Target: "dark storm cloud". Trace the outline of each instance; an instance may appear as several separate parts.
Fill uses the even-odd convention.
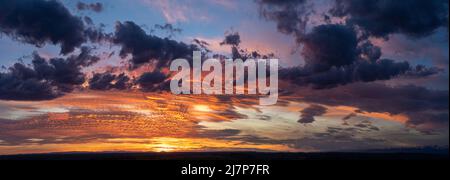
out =
[[[268,20],[275,21],[277,24],[277,29],[281,32],[287,34],[291,34],[297,37],[297,41],[300,41],[301,37],[305,32],[306,26],[309,20],[309,16],[310,16],[312,12],[312,8],[308,5],[307,0],[286,0],[282,1],[272,0],[255,0],[260,5],[259,10],[261,16]]]
[[[309,20],[309,16],[314,12],[311,3],[305,0],[290,1],[258,0],[260,7],[260,12],[265,19],[277,22],[278,29],[281,33],[293,35],[298,43],[305,61],[305,66],[282,70],[281,77],[293,80],[298,85],[311,85],[316,88],[330,88],[356,82],[368,82],[380,80],[387,80],[400,76],[406,76],[412,78],[420,78],[430,76],[442,71],[434,67],[427,67],[420,65],[413,67],[408,62],[388,59],[381,59],[382,55],[381,48],[373,45],[366,35],[379,36],[397,32],[419,37],[431,33],[438,27],[442,26],[443,20],[448,18],[448,2],[437,0],[427,4],[428,2],[412,0],[407,2],[399,1],[372,1],[338,0],[335,7],[330,11],[332,15],[337,16],[349,15],[351,20],[343,24],[330,24],[331,22],[313,27],[310,32],[305,31]],[[390,30],[379,33],[372,32],[371,25],[385,27]],[[239,51],[233,49],[234,56],[239,57]],[[428,13],[431,9],[437,11]]]
[[[406,61],[401,62],[397,62],[393,60],[385,59],[381,59],[374,62],[362,61],[353,63],[351,65],[339,67],[333,67],[326,71],[313,73],[309,73],[311,70],[300,67],[289,68],[280,70],[280,77],[289,80],[297,85],[306,86],[310,85],[314,88],[319,89],[333,88],[342,85],[358,82],[371,82],[381,80],[389,80],[399,76],[411,78],[422,78],[441,72],[432,68],[426,68],[426,70],[421,70],[421,68],[413,67]]]
[[[130,89],[132,84],[131,85],[130,79],[128,76],[123,73],[117,75],[106,72],[104,73],[95,73],[91,79],[89,81],[89,88],[95,90],[107,90],[114,89],[123,90]]]
[[[117,76],[116,75],[115,82],[113,88],[121,90],[130,89],[132,85],[130,82],[130,78],[126,75],[123,73],[122,73]]]
[[[136,84],[138,84],[143,91],[151,91],[155,89],[155,88],[160,89],[156,86],[163,82],[167,79],[167,76],[165,74],[158,71],[154,71],[152,72],[148,72],[143,74],[137,79]]]
[[[317,26],[309,33],[305,34],[302,41],[303,45],[302,53],[305,59],[305,66],[281,70],[280,77],[291,80],[298,85],[311,85],[315,88],[332,88],[341,85],[357,82],[370,82],[380,80],[388,80],[401,75],[418,78],[433,75],[439,72],[434,68],[428,68],[421,65],[413,67],[406,61],[401,62],[388,59],[379,59],[382,55],[379,47],[375,46],[369,41],[357,38],[357,33],[350,27],[344,25],[330,24]]]
[[[55,98],[60,95],[57,91],[55,91],[50,83],[45,81],[41,81],[37,79],[24,79],[17,77],[10,73],[0,73],[0,99],[5,100],[44,100],[51,99]]]
[[[356,60],[357,56],[357,47],[358,43],[357,39],[356,34],[352,29],[342,25],[322,25],[314,28],[311,33],[307,34],[302,41],[304,46],[302,53],[305,58],[306,64],[310,68],[314,71],[325,71],[329,69],[334,66],[339,67],[352,64]]]
[[[358,49],[360,55],[360,59],[361,58],[367,61],[373,62],[379,59],[381,56],[382,55],[381,48],[373,45],[373,44],[368,41],[366,41],[361,44]]]
[[[103,29],[107,26],[102,23],[101,23],[98,25],[95,24],[93,20],[89,17],[88,16],[84,16],[83,19],[86,24],[85,33],[86,38],[90,40],[90,42],[95,43],[110,43],[112,40],[113,34],[111,33],[106,33]]]
[[[343,86],[331,89],[313,90],[303,89],[299,90],[303,96],[302,101],[331,106],[346,106],[357,107],[362,112],[368,112],[389,113],[393,115],[403,114],[410,118],[407,124],[417,128],[423,132],[442,129],[440,128],[448,127],[448,121],[449,95],[448,90],[432,90],[421,87],[411,85],[405,86],[391,87],[383,84],[375,83],[357,83]]]
[[[432,67],[427,67],[423,65],[418,65],[415,67],[410,71],[406,73],[406,77],[413,77],[411,78],[418,77],[424,77],[429,76],[443,72],[444,70],[440,68]]]
[[[48,60],[41,57],[35,53],[32,61],[32,65],[33,69],[36,73],[36,78],[45,80],[50,81],[56,86],[60,88],[69,88],[66,90],[70,91],[73,85],[79,85],[85,82],[85,76],[81,69],[82,67],[86,67],[91,65],[99,61],[98,57],[91,54],[92,49],[87,47],[82,47],[80,53],[77,55],[73,55],[66,58],[52,58]]]
[[[79,18],[71,14],[60,2],[52,0],[46,1],[48,0],[0,0],[0,32],[12,37],[17,40],[35,45],[39,47],[43,46],[45,43],[58,44],[61,46],[61,53],[65,54],[69,53],[86,41],[83,21]]]
[[[306,100],[318,103],[330,105],[339,105],[339,104],[359,107],[361,111],[376,112],[388,112],[393,114],[397,114],[405,112],[432,110],[448,110],[448,90],[431,90],[421,87],[410,85],[406,86],[392,87],[378,83],[356,83],[351,85],[343,86],[332,89],[314,90],[304,91],[305,97]],[[385,105],[389,103],[389,107]]]
[[[133,22],[128,21],[122,23],[118,22],[116,25],[115,35],[113,39],[113,43],[120,45],[122,48],[120,52],[120,56],[124,58],[129,54],[133,55],[131,61],[132,68],[136,68],[143,64],[151,62],[156,62],[158,67],[167,66],[169,62],[175,59],[179,58],[183,58],[190,59],[192,55],[192,52],[198,49],[198,47],[194,45],[189,45],[182,42],[178,42],[167,38],[162,38],[152,35],[147,34],[141,27],[137,25]]]
[[[430,0],[426,1],[420,0],[405,0],[401,1],[391,0],[336,0],[336,3],[330,12],[333,15],[339,17],[348,17],[347,23],[356,25],[362,28],[369,35],[377,37],[386,37],[390,34],[395,33],[402,33],[414,37],[423,37],[432,33],[439,27],[446,27],[448,24],[448,0]]]
[[[82,11],[85,10],[90,10],[95,12],[99,12],[103,11],[103,4],[98,2],[96,3],[88,3],[78,2],[77,5],[77,9]]]
[[[310,106],[306,108],[301,111],[301,119],[297,121],[302,124],[306,124],[311,123],[315,121],[314,117],[316,116],[320,116],[326,113],[327,111],[328,110],[324,107],[319,105],[310,105]]]
[[[53,99],[73,90],[77,86],[85,82],[85,76],[81,69],[83,67],[89,66],[98,61],[99,58],[91,54],[91,49],[83,46],[79,54],[70,56],[67,58],[57,58],[45,59],[41,57],[36,53],[33,55],[32,64],[31,66],[27,66],[22,63],[16,63],[4,73],[0,73],[0,99],[9,100],[42,100]]]
[[[69,56],[68,60],[72,62],[75,66],[87,67],[92,65],[98,62],[101,59],[97,56],[95,54],[94,56],[92,51],[95,49],[92,47],[90,47],[84,46],[80,48],[80,52],[79,54],[75,56],[76,55]]]

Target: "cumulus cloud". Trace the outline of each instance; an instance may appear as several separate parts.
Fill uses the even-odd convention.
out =
[[[95,90],[107,90],[114,89],[123,90],[130,89],[132,85],[128,76],[123,73],[122,73],[118,75],[112,74],[108,72],[104,72],[106,73],[94,73],[93,77],[89,80],[89,88]]]
[[[32,44],[38,47],[40,47],[47,43],[56,44],[61,45],[61,54],[68,54],[81,45],[86,40],[83,21],[79,18],[71,14],[66,7],[59,2],[53,0],[49,1],[43,0],[17,0],[13,1],[7,0],[0,0],[0,32],[20,41]]]
[[[164,31],[169,34],[169,38],[175,35],[176,34],[183,32],[181,28],[177,28],[172,25],[173,24],[167,23],[162,25],[161,24],[157,24],[153,26],[156,28],[156,29]]]
[[[340,67],[334,67],[329,70],[324,72],[316,73],[302,77],[297,78],[294,83],[301,85],[311,85],[315,88],[321,89],[324,88],[331,88],[335,87],[339,85],[343,85],[356,82],[370,82],[380,80],[388,80],[395,77],[406,73],[410,71],[410,67],[409,63],[405,62],[396,62],[392,60],[386,59],[381,59],[376,62],[372,63],[368,62],[362,62],[353,64],[348,66]]]
[[[131,62],[132,68],[136,68],[143,64],[152,62],[156,63],[157,67],[167,66],[169,62],[173,60],[178,58],[182,58],[191,59],[192,52],[199,48],[195,45],[190,45],[167,38],[161,38],[147,33],[139,26],[133,22],[127,21],[122,23],[120,22],[117,23],[115,29],[115,34],[113,38],[113,42],[121,46],[120,56],[124,58],[131,53],[132,57]]]
[[[46,59],[40,56],[36,53],[33,55],[32,64],[31,66],[27,66],[22,63],[16,63],[4,73],[0,73],[0,99],[9,100],[42,100],[53,99],[73,90],[77,86],[83,84],[85,80],[85,74],[81,71],[83,67],[90,66],[99,60],[98,56],[91,55],[91,49],[87,47],[83,47],[78,55],[72,55],[66,58],[56,58]]]
[[[268,20],[275,21],[277,24],[277,30],[283,33],[294,35],[299,42],[305,32],[310,16],[313,12],[311,7],[307,0],[286,0],[282,1],[272,0],[256,0],[259,5],[259,11],[262,17]]]
[[[302,41],[304,46],[302,53],[305,58],[306,66],[309,66],[314,71],[325,71],[329,69],[334,66],[339,67],[352,64],[356,60],[357,56],[357,46],[358,42],[357,39],[356,34],[352,29],[342,25],[322,25],[314,28],[311,33],[309,33],[304,37]]]
[[[53,89],[53,87],[50,83],[45,81],[41,81],[37,79],[25,79],[21,77],[17,77],[11,73],[0,73],[0,99],[5,100],[42,100],[51,99],[55,98],[60,95],[57,91]],[[18,68],[17,66],[13,68]]]
[[[412,77],[426,77],[440,72],[434,68],[430,68],[420,65],[413,67],[406,61],[399,61],[388,59],[380,59],[382,54],[380,48],[374,45],[369,41],[357,38],[357,33],[350,27],[344,25],[330,24],[316,26],[312,31],[304,35],[302,41],[303,45],[302,53],[305,59],[305,65],[302,67],[296,67],[281,70],[280,77],[291,80],[298,85],[311,85],[316,88],[332,88],[341,85],[357,82],[370,82],[380,80],[388,80],[401,75]]]
[[[219,44],[222,45],[226,45],[239,46],[239,45],[241,42],[240,36],[238,32],[236,32],[232,33],[226,34],[225,39]]]
[[[154,71],[152,72],[148,72],[143,74],[137,79],[136,84],[138,84],[143,91],[152,91],[156,89],[159,90],[161,89],[156,85],[158,85],[163,82],[168,77],[163,73],[158,71]]]
[[[380,80],[387,80],[400,76],[406,76],[412,78],[420,78],[430,76],[443,71],[434,67],[426,67],[422,65],[412,66],[406,61],[382,58],[381,48],[373,45],[368,37],[385,37],[393,33],[401,33],[416,37],[426,36],[439,27],[444,26],[448,20],[448,1],[436,0],[429,3],[416,0],[406,2],[369,0],[368,2],[355,0],[338,0],[329,12],[332,16],[340,18],[346,17],[349,21],[339,24],[331,24],[333,21],[325,21],[318,25],[309,22],[310,16],[314,14],[314,4],[306,0],[290,0],[286,1],[258,0],[261,15],[266,19],[276,22],[278,31],[285,34],[293,35],[298,44],[305,63],[304,67],[298,67],[282,70],[281,77],[289,79],[300,85],[311,85],[316,88],[330,88],[356,82],[370,82]],[[307,25],[316,25],[307,31]],[[236,49],[233,54],[238,54]]]
[[[423,65],[416,65],[412,70],[407,72],[406,75],[406,77],[413,77],[411,78],[420,77],[424,77],[434,75],[443,72],[444,70],[440,68],[434,67],[427,67]]]
[[[227,32],[223,41],[218,44],[221,46],[227,45],[231,46],[231,58],[234,59],[240,59],[244,60],[249,59],[255,59],[260,58],[264,59],[273,58],[275,55],[272,53],[263,54],[255,50],[251,51],[244,49],[239,46],[242,43],[240,35],[238,32]],[[221,55],[215,55],[218,56],[223,56]]]
[[[336,0],[335,6],[330,11],[332,15],[339,17],[347,17],[347,23],[356,25],[364,30],[368,35],[378,37],[386,37],[390,34],[395,33],[402,33],[414,37],[423,37],[433,33],[438,27],[444,27],[448,25],[448,0],[428,0],[430,1],[416,0],[397,1],[393,0],[369,0],[365,1],[355,0]]]

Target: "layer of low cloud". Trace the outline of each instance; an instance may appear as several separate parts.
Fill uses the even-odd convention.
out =
[[[316,116],[320,116],[326,113],[327,112],[327,108],[324,107],[319,105],[310,105],[310,106],[306,108],[301,111],[301,119],[298,120],[299,123],[303,124],[307,124],[312,123],[315,121],[314,117]]]
[[[448,128],[448,118],[449,114],[448,110],[449,98],[448,90],[432,90],[417,86],[412,85],[393,87],[380,83],[355,83],[348,85],[342,86],[330,89],[323,89],[321,90],[305,88],[297,89],[302,96],[301,100],[312,103],[330,106],[344,106],[357,107],[360,112],[367,112],[388,113],[392,115],[405,115],[410,119],[405,123],[410,126],[427,133]]]

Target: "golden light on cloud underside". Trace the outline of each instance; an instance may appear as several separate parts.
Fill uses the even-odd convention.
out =
[[[262,145],[247,145],[235,146],[239,144],[246,144],[240,141],[228,141],[203,138],[201,139],[195,138],[199,135],[197,122],[206,120],[213,121],[231,120],[241,116],[227,111],[220,112],[215,110],[232,109],[232,104],[222,103],[210,103],[220,101],[215,97],[196,97],[194,102],[190,96],[174,96],[170,94],[146,94],[134,92],[97,92],[93,91],[88,93],[72,94],[59,99],[42,103],[37,109],[49,109],[55,106],[68,110],[68,112],[49,112],[12,122],[0,124],[0,128],[4,129],[0,134],[0,139],[15,138],[18,144],[10,145],[0,144],[0,153],[3,154],[13,150],[17,152],[32,149],[37,152],[66,151],[107,151],[112,150],[149,151],[185,151],[215,148],[257,148]],[[262,146],[264,150],[281,150],[281,147]],[[33,138],[42,140],[38,142],[29,140]],[[119,142],[116,139],[125,139],[129,141]]]
[[[56,143],[44,144],[32,143],[19,145],[5,146],[0,145],[0,150],[1,154],[17,154],[38,153],[61,152],[94,152],[117,151],[142,152],[191,152],[214,151],[224,150],[229,151],[253,151],[257,150],[264,151],[294,151],[296,150],[285,145],[255,144],[245,144],[245,142],[239,141],[233,141],[217,140],[205,138],[171,138],[163,137],[161,138],[153,138],[149,139],[135,138],[129,138],[128,140],[110,139],[106,139],[106,141],[94,141],[82,143]]]
[[[373,118],[383,119],[386,120],[400,123],[405,124],[409,119],[406,115],[400,114],[394,115],[389,113],[369,112],[360,112],[359,115],[362,116]],[[344,114],[339,114],[339,112],[354,112],[358,110],[358,108],[346,106],[337,106],[332,109],[335,112],[329,112],[328,114],[334,113],[340,115],[346,115]]]
[[[211,110],[209,106],[205,105],[194,105],[193,108],[195,111],[204,112],[211,112],[213,111],[212,108]]]
[[[358,108],[345,106],[327,106],[328,112],[321,117],[316,117],[316,122],[309,126],[300,125],[297,121],[303,108],[308,107],[307,103],[289,101],[293,97],[280,97],[279,105],[266,107],[258,106],[258,98],[251,97],[190,95],[182,96],[177,96],[167,93],[111,92],[84,91],[79,93],[73,93],[58,99],[36,103],[28,103],[7,102],[17,110],[9,114],[15,120],[0,120],[0,154],[63,152],[81,151],[88,152],[114,151],[165,152],[194,151],[243,151],[247,150],[268,151],[295,151],[316,150],[308,145],[301,142],[301,138],[308,138],[312,135],[327,132],[327,127],[337,127],[346,128],[342,123],[342,118],[350,113],[354,112]],[[349,123],[357,124],[360,118],[374,119],[370,127],[377,125],[383,126],[387,123],[375,123],[379,121],[387,122],[396,128],[403,128],[407,118],[402,115],[392,115],[385,113],[374,113],[362,112]],[[372,131],[367,133],[367,128],[359,130],[354,136],[359,139],[374,136],[382,136],[383,132]]]

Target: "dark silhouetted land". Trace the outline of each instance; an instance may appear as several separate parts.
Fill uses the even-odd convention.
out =
[[[161,153],[135,153],[119,152],[97,153],[60,153],[38,154],[14,155],[10,155],[0,156],[0,160],[252,160],[331,160],[448,160],[448,149],[447,152],[435,153],[421,153],[375,152],[353,153],[274,153],[252,152],[183,152]]]

